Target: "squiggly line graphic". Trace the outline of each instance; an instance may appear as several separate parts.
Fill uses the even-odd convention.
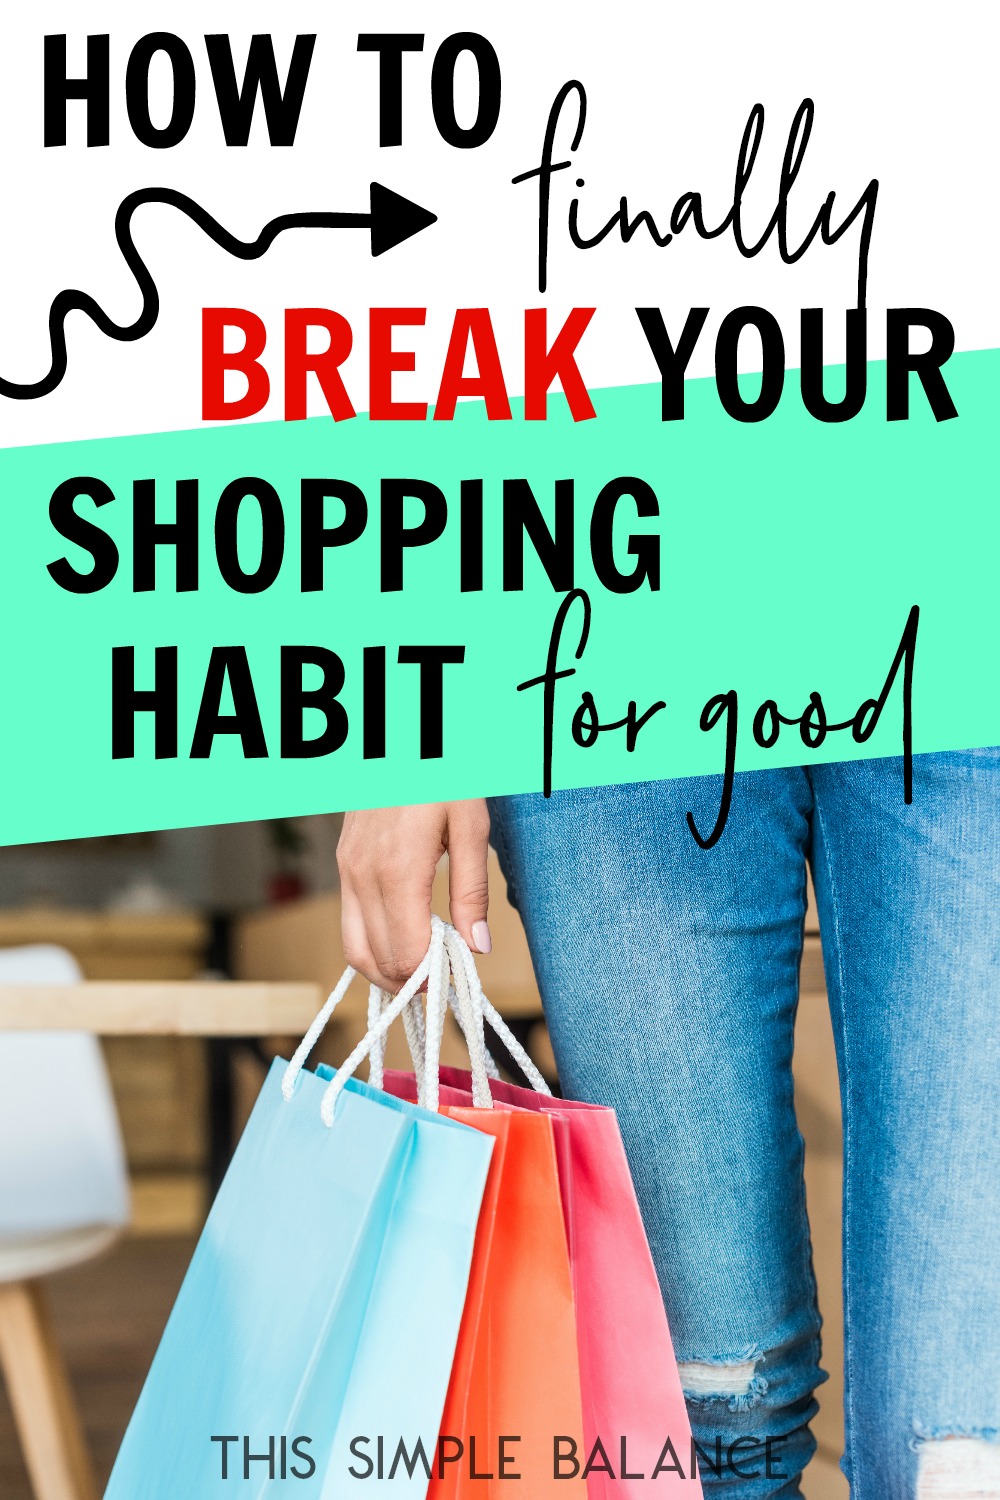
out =
[[[36,382],[18,383],[0,377],[0,395],[19,400],[31,400],[46,396],[58,387],[67,371],[66,319],[73,311],[83,311],[106,337],[122,342],[138,341],[151,331],[157,321],[160,305],[159,293],[153,277],[133,241],[131,226],[135,212],[147,203],[159,203],[178,209],[224,250],[238,259],[249,261],[262,257],[281,233],[295,228],[370,228],[372,256],[378,256],[436,221],[436,215],[373,181],[370,186],[370,212],[364,213],[321,211],[284,214],[269,221],[254,241],[244,242],[231,233],[191,197],[170,188],[144,188],[130,194],[121,202],[115,217],[115,236],[123,257],[142,293],[143,307],[135,322],[118,326],[89,294],[72,288],[59,293],[51,304],[48,323],[51,359],[50,371]]]

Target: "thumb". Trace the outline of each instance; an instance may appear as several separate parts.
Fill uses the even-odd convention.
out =
[[[493,946],[487,921],[488,901],[488,878],[489,814],[485,799],[452,804],[449,810],[448,831],[449,877],[449,904],[452,923],[475,953],[488,954]]]

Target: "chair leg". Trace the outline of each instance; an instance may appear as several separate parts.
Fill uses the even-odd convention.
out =
[[[39,1281],[24,1281],[0,1285],[0,1369],[5,1377],[16,1426],[36,1500],[98,1500],[98,1492],[66,1372],[54,1338],[43,1287]]]

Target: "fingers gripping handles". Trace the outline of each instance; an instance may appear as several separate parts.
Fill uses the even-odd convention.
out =
[[[486,1021],[503,1044],[507,1052],[535,1091],[551,1097],[550,1088],[524,1048],[485,995],[471,950],[454,927],[444,924],[445,930],[445,952],[450,968],[452,981],[448,991],[448,1002],[464,1035],[471,1057],[475,1058],[481,1046],[489,1078],[500,1079],[499,1069],[485,1044],[484,1033]],[[413,1001],[403,1011],[404,1024],[418,1086],[418,1098],[424,1103],[426,1087],[422,1067],[425,1046],[422,1033],[423,1014],[418,1001]],[[383,1087],[384,1033],[371,1049],[369,1080],[375,1087]],[[369,1030],[373,1029],[385,1006],[394,998],[373,986],[370,992],[369,1011]],[[477,1035],[473,1038],[468,1029],[470,1012]]]
[[[385,1034],[396,1019],[403,1014],[412,1053],[418,1061],[417,1074],[422,1103],[433,1112],[438,1109],[441,1038],[451,993],[469,1049],[474,1103],[481,1108],[492,1108],[485,1046],[483,1040],[482,1007],[477,1008],[477,994],[486,1005],[470,950],[454,928],[433,916],[429,948],[417,969],[396,996],[390,998],[374,988],[370,995],[368,1031],[334,1075],[324,1094],[320,1109],[324,1124],[332,1127],[337,1099],[366,1056],[373,1056],[373,1083],[380,1083]],[[292,1098],[298,1076],[315,1044],[357,973],[349,966],[304,1036],[283,1075],[282,1091],[286,1101]],[[417,996],[426,983],[427,1007],[425,1019]]]

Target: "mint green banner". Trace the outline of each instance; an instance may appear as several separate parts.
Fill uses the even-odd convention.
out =
[[[551,525],[555,480],[575,480],[575,587],[588,591],[592,613],[588,647],[574,660],[583,607],[570,611],[557,666],[577,669],[555,685],[552,775],[555,787],[593,785],[721,771],[727,724],[700,729],[701,710],[716,693],[738,693],[737,769],[898,754],[902,747],[902,673],[866,743],[841,730],[809,749],[793,724],[766,750],[753,741],[754,711],[768,698],[791,720],[819,693],[830,721],[846,721],[881,691],[913,605],[920,607],[912,690],[914,751],[972,747],[1000,742],[1000,704],[996,681],[998,513],[995,431],[1000,389],[1000,350],[956,355],[944,369],[960,417],[936,424],[915,381],[909,422],[885,422],[884,365],[870,364],[868,399],[860,417],[840,425],[819,424],[802,409],[793,371],[776,414],[758,425],[740,425],[722,411],[713,381],[688,382],[685,421],[661,425],[658,385],[596,392],[597,419],[576,425],[554,397],[547,423],[487,422],[480,406],[460,405],[455,422],[262,424],[2,451],[2,800],[0,842],[11,843],[533,790],[543,781],[543,689],[516,686],[542,674],[561,596],[526,543],[523,593],[502,591],[501,480],[526,478]],[[283,501],[286,551],[277,581],[257,595],[237,594],[220,577],[213,543],[217,500],[226,484],[248,474],[269,481]],[[334,753],[315,759],[281,759],[279,666],[281,646],[324,646],[343,659],[347,741]],[[177,594],[172,550],[160,547],[155,591],[132,593],[132,485],[155,479],[159,520],[174,518],[176,480],[199,480],[199,589]],[[135,758],[112,760],[112,648],[134,645],[136,687],[152,687],[155,646],[178,648],[178,756],[154,759],[152,714],[136,715]],[[630,534],[659,537],[660,591],[612,594],[596,575],[589,542],[594,499],[605,484],[622,475],[642,478],[657,494],[659,518],[637,520],[629,498],[620,503],[613,552],[622,572],[631,571]],[[247,760],[238,735],[217,735],[207,760],[189,756],[213,646],[245,646],[268,756]],[[55,487],[76,474],[99,478],[116,496],[99,510],[84,498],[75,509],[113,538],[121,560],[113,582],[91,595],[64,592],[46,569],[61,557],[85,573],[92,560],[53,529],[48,506]],[[299,492],[302,478],[350,480],[367,495],[368,525],[358,541],[326,550],[324,591],[301,592]],[[448,497],[448,524],[439,540],[405,551],[403,592],[380,593],[380,482],[403,477],[434,483]],[[420,670],[396,659],[406,645],[464,645],[465,663],[443,667],[443,755],[420,759]],[[459,591],[459,481],[479,478],[483,483],[483,591]],[[362,650],[386,646],[386,756],[363,759]],[[573,742],[571,721],[585,691],[605,724],[664,700],[629,752],[623,730],[601,733],[588,749]],[[260,524],[249,501],[239,543],[244,568],[260,558]],[[324,718],[307,709],[305,735],[319,735]],[[419,524],[422,504],[408,500],[405,524]],[[327,525],[337,525],[344,506],[328,500]]]

